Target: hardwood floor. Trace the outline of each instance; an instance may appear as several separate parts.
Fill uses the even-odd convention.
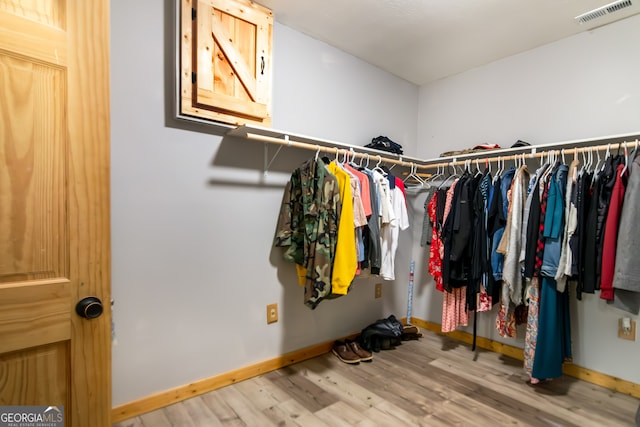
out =
[[[454,426],[634,426],[639,400],[607,389],[566,376],[534,387],[525,384],[526,377],[521,362],[499,354],[483,350],[472,352],[467,344],[425,330],[420,341],[407,341],[395,349],[375,353],[373,362],[347,366],[330,353],[257,377],[118,423],[113,427],[288,426]]]

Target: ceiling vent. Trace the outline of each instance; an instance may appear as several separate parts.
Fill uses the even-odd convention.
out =
[[[573,18],[581,24],[586,23],[595,19],[603,17],[612,13],[617,12],[633,5],[631,0],[619,0],[606,5],[582,14]]]

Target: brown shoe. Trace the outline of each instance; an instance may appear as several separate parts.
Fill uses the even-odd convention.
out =
[[[403,333],[410,334],[418,334],[420,333],[419,328],[413,325],[409,324],[405,325],[403,325]]]
[[[351,350],[350,346],[345,343],[346,342],[336,341],[332,349],[332,353],[342,361],[349,364],[356,364],[360,362],[360,357]]]
[[[354,353],[359,357],[361,362],[371,362],[373,359],[373,354],[370,352],[359,346],[361,345],[356,342],[357,341],[347,341],[346,343],[349,347],[353,353]]]
[[[413,325],[409,324],[403,326],[403,331],[401,336],[401,340],[403,341],[412,340],[417,340],[422,337],[422,333],[419,332],[419,328]]]
[[[355,341],[347,341],[346,344],[348,345],[352,352],[356,354],[360,359],[360,361],[364,362],[368,362],[372,361],[373,357],[372,353],[364,349]]]

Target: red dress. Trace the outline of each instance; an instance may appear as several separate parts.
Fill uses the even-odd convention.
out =
[[[429,202],[427,207],[429,219],[433,225],[429,257],[429,266],[428,270],[435,280],[436,285],[436,289],[442,292],[443,290],[442,275],[442,263],[441,252],[442,242],[440,238],[440,234],[436,222],[436,210],[438,194],[436,191]]]

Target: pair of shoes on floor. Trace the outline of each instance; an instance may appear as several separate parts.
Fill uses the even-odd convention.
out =
[[[357,342],[347,340],[345,341],[336,341],[332,349],[332,353],[342,361],[342,362],[350,364],[356,364],[360,362],[367,362],[372,361],[373,357],[371,353],[363,349]]]

